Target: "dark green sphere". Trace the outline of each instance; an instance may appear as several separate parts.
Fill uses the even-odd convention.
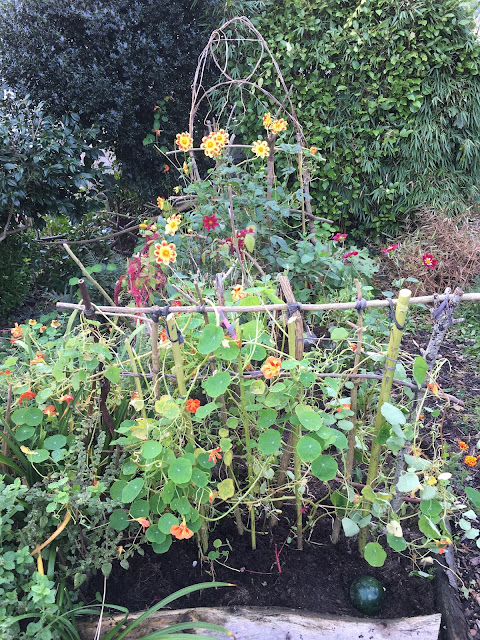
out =
[[[350,599],[353,606],[365,615],[376,615],[381,611],[385,597],[385,591],[381,583],[373,577],[369,576],[361,576],[354,581],[350,588]]]

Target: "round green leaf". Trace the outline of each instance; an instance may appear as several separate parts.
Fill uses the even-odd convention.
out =
[[[148,518],[150,510],[149,507],[149,503],[145,500],[135,500],[130,506],[129,511],[131,518]]]
[[[28,460],[33,463],[40,463],[45,461],[49,456],[49,454],[47,450],[43,449],[38,449],[40,450],[31,451],[31,453],[29,453],[25,454]]]
[[[432,500],[427,500],[421,501],[420,505],[420,509],[422,513],[431,518],[434,518],[440,514],[443,510],[441,505],[439,501],[434,499],[430,499]]]
[[[183,484],[187,483],[191,480],[192,474],[192,465],[189,459],[185,457],[181,457],[172,462],[168,469],[168,477],[176,484]]]
[[[402,552],[407,548],[407,544],[404,538],[395,536],[391,534],[387,534],[387,542],[390,547],[394,550],[398,552]]]
[[[152,547],[155,553],[166,553],[169,549],[172,543],[172,539],[170,535],[161,543],[155,543],[157,542],[152,543]]]
[[[312,407],[304,405],[297,405],[295,408],[295,412],[301,423],[304,428],[310,431],[315,431],[323,426],[323,419]]]
[[[266,455],[270,455],[276,452],[280,448],[282,441],[281,436],[279,432],[273,429],[268,429],[260,434],[258,441],[258,448],[262,453]]]
[[[262,409],[258,414],[257,423],[258,429],[265,429],[269,427],[275,423],[278,415],[277,411],[271,408]]]
[[[24,417],[26,410],[25,408],[21,408],[14,411],[11,416],[11,420],[12,420],[14,424],[20,425],[22,424],[26,424]]]
[[[313,475],[322,481],[329,481],[333,479],[336,475],[338,470],[338,465],[336,460],[330,455],[321,455],[313,460],[311,470]]]
[[[206,355],[216,350],[221,344],[224,338],[224,332],[222,328],[212,324],[208,324],[203,329],[200,334],[197,348],[200,353]]]
[[[127,482],[126,480],[115,480],[110,489],[110,496],[115,500],[121,501],[123,488],[126,486]]]
[[[344,517],[343,519],[342,517],[342,527],[346,536],[351,537],[358,534],[360,530],[359,526],[352,520],[348,517]]]
[[[364,555],[365,559],[371,566],[376,567],[382,567],[386,559],[387,555],[386,553],[380,544],[376,542],[371,542],[366,545]]]
[[[220,371],[203,381],[202,385],[208,395],[214,398],[224,394],[230,384],[231,380],[230,374],[226,371]]]
[[[129,523],[129,519],[128,515],[124,510],[120,509],[115,509],[111,514],[109,518],[110,525],[117,531],[121,531],[128,527]]]
[[[16,427],[15,432],[15,438],[18,442],[22,442],[29,439],[33,436],[35,432],[35,428],[27,425]]]
[[[298,441],[296,449],[298,454],[303,461],[307,462],[311,462],[317,458],[322,452],[322,448],[319,442],[313,438],[309,436],[303,436]]]
[[[128,482],[125,486],[122,491],[122,502],[127,503],[133,502],[143,488],[144,486],[144,478],[134,478]]]
[[[205,487],[208,483],[209,478],[207,474],[196,467],[192,469],[192,475],[191,480],[195,486],[200,487]]]
[[[164,542],[166,538],[166,534],[162,532],[155,526],[151,526],[147,528],[145,535],[150,542],[160,544]]]
[[[393,426],[396,425],[404,425],[406,422],[406,418],[402,411],[393,405],[385,401],[381,408],[381,412],[389,424]]]
[[[163,448],[159,442],[155,441],[146,441],[141,445],[142,453],[143,457],[147,460],[156,458],[161,452]]]
[[[166,534],[170,534],[171,526],[179,526],[179,519],[170,513],[166,513],[161,516],[158,523],[158,528],[162,533]]]
[[[44,441],[44,446],[46,449],[53,450],[61,449],[66,446],[67,439],[64,435],[60,434],[56,434],[46,438]]]
[[[23,416],[23,423],[32,426],[37,426],[42,423],[43,418],[43,414],[41,410],[35,407],[30,407],[25,409],[25,412]]]

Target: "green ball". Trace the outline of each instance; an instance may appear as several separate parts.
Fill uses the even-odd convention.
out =
[[[375,615],[380,612],[384,603],[385,595],[385,589],[379,581],[373,577],[369,576],[361,576],[354,581],[350,588],[350,600],[354,607],[366,615]]]

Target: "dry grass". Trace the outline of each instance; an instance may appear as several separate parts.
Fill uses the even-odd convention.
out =
[[[480,274],[480,212],[471,212],[455,217],[447,217],[444,213],[424,208],[404,234],[391,242],[400,246],[384,258],[391,261],[389,267],[394,269],[398,278],[414,277],[420,282],[411,286],[415,295],[429,294],[442,291],[447,287],[454,289],[457,285],[466,290]],[[425,253],[432,254],[438,263],[434,269],[428,268],[423,264],[422,257]]]

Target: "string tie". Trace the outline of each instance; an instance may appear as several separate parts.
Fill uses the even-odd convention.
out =
[[[389,311],[389,319],[392,320],[396,327],[399,331],[403,331],[405,329],[405,325],[400,325],[396,319],[395,315],[395,311],[392,299],[388,297]]]
[[[288,320],[292,317],[295,312],[300,312],[302,308],[302,305],[298,302],[288,302],[287,305],[287,320]]]

